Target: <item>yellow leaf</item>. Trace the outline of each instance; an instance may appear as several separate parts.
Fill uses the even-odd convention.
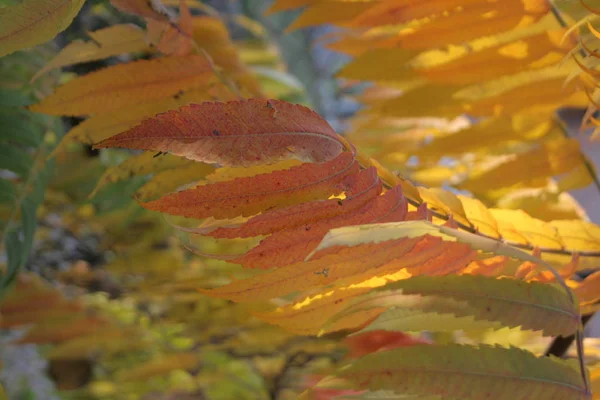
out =
[[[458,195],[458,197],[462,203],[465,214],[469,220],[477,230],[479,232],[487,236],[494,238],[499,238],[498,226],[497,222],[486,206],[479,200],[462,195]]]
[[[591,370],[590,375],[590,380],[592,392],[594,393],[593,398],[593,400],[597,400],[600,399],[600,366],[597,366]]]
[[[215,171],[206,177],[206,180],[212,182],[222,182],[237,178],[255,176],[261,174],[265,174],[281,170],[287,170],[291,168],[302,164],[302,161],[294,159],[290,159],[274,163],[275,164],[264,164],[256,166],[246,167],[224,167],[216,169]]]
[[[586,164],[582,163],[573,170],[566,175],[560,178],[557,183],[557,190],[561,192],[584,188],[592,183],[594,178],[597,174],[593,166],[593,162],[586,159]],[[589,171],[588,165],[592,168],[593,174]],[[585,156],[582,152],[581,156],[584,158]]]
[[[535,246],[543,248],[562,249],[563,244],[555,229],[542,221],[533,218],[521,210],[489,209],[490,213],[497,221],[500,234],[506,239],[513,242],[525,244],[530,243]]]
[[[472,84],[493,79],[520,72],[527,68],[533,68],[532,63],[539,60],[550,52],[555,51],[565,54],[569,44],[561,44],[556,42],[553,36],[546,32],[520,40],[515,48],[514,42],[511,48],[501,45],[493,47],[466,55],[450,62],[439,65],[417,70],[418,74],[435,83],[454,84]],[[547,65],[539,63],[535,65],[538,69]],[[520,53],[515,58],[515,50],[517,46]]]
[[[146,51],[150,49],[144,40],[144,31],[138,27],[132,24],[123,24],[119,25],[115,25],[88,33],[92,41],[75,40],[60,51],[56,56],[34,75],[32,81],[44,73],[52,69],[80,63],[103,59],[109,57],[137,51]]]
[[[112,355],[121,352],[126,352],[141,348],[149,344],[139,337],[139,333],[122,327],[110,327],[105,329],[100,329],[85,336],[69,340],[53,347],[47,356],[48,360],[75,360],[85,358],[95,358],[101,356]]]
[[[21,0],[14,5],[0,8],[0,58],[17,50],[34,46],[53,39],[57,34],[68,27],[83,5],[84,0]]]
[[[138,155],[132,156],[117,166],[111,167],[107,169],[99,180],[89,197],[93,197],[101,188],[110,183],[114,183],[135,176],[143,175],[179,167],[185,167],[191,164],[192,162],[184,158],[171,155],[172,154],[158,154],[151,152],[145,152]]]
[[[497,200],[496,204],[498,208],[521,210],[533,217],[544,221],[573,219],[582,219],[586,217],[586,213],[573,197],[569,194],[564,192],[561,193],[545,188],[539,189],[525,189],[512,191],[508,194]]]
[[[467,218],[466,219],[465,211],[459,198],[451,192],[438,188],[428,188],[420,187],[418,188],[420,196],[427,204],[429,208],[435,211],[440,211],[445,215],[451,216],[457,222],[470,226],[471,224]]]
[[[122,382],[126,382],[139,381],[153,378],[159,375],[164,375],[174,370],[187,370],[195,368],[201,361],[200,357],[194,353],[177,353],[159,357],[139,366],[124,371],[119,375],[118,380]]]
[[[188,165],[160,172],[154,175],[152,179],[142,186],[136,193],[136,197],[141,201],[146,201],[168,193],[173,192],[186,184],[198,182],[214,171],[215,167],[208,164],[197,162],[190,162]]]
[[[546,178],[566,173],[578,167],[582,162],[580,147],[577,139],[558,139],[546,143],[532,150],[511,157],[506,161],[494,167],[475,172],[458,186],[461,188],[476,193],[485,193],[493,189],[503,188],[518,184],[526,184],[537,179]],[[527,168],[522,167],[527,164]]]
[[[516,118],[505,118],[493,118],[450,134],[436,137],[433,141],[416,152],[417,155],[427,161],[436,161],[442,157],[447,157],[458,156],[468,152],[477,152],[485,154],[493,147],[502,145],[510,141],[526,141],[535,140],[545,136],[553,129],[558,129],[555,125],[547,120],[540,122],[530,118],[525,125],[517,126]],[[478,140],[472,140],[475,136]]]

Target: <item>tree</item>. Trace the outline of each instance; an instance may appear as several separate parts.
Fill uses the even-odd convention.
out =
[[[65,82],[26,111],[50,116],[89,117],[68,131],[55,151],[59,181],[50,190],[75,196],[61,178],[72,175],[77,141],[98,149],[125,148],[136,152],[110,151],[121,163],[105,170],[92,193],[94,213],[83,218],[104,228],[117,257],[103,272],[80,264],[61,279],[106,289],[115,282],[127,295],[114,300],[89,295],[85,306],[28,274],[17,275],[33,239],[35,203],[26,203],[31,164],[19,164],[30,153],[8,159],[7,168],[22,178],[5,180],[13,207],[23,205],[19,224],[9,223],[4,241],[8,259],[3,288],[17,282],[0,307],[5,328],[34,323],[20,343],[55,343],[48,354],[56,372],[98,364],[107,372],[79,392],[116,398],[121,394],[207,398],[284,398],[281,373],[264,383],[269,367],[253,372],[243,360],[246,345],[258,349],[251,357],[284,353],[282,370],[324,356],[335,363],[302,395],[308,398],[395,396],[406,398],[576,398],[591,399],[591,383],[584,364],[581,318],[596,311],[598,273],[594,272],[581,281],[579,271],[596,270],[600,249],[600,227],[584,220],[565,191],[597,181],[593,167],[567,133],[556,109],[567,106],[589,107],[584,121],[595,124],[595,29],[580,22],[567,31],[568,21],[589,18],[590,6],[529,1],[505,3],[437,0],[413,2],[276,1],[271,11],[307,6],[291,28],[330,22],[345,28],[330,46],[355,57],[339,74],[346,79],[378,81],[361,95],[367,108],[356,117],[352,133],[342,137],[308,107],[274,99],[261,78],[243,61],[216,11],[198,2],[181,2],[177,12],[158,3],[112,0],[115,8],[145,19],[145,27],[117,23],[90,33],[91,41],[70,42],[33,79],[52,69],[128,53],[130,58]],[[40,24],[28,26],[38,11],[24,3],[6,7],[2,16],[25,16],[4,28],[4,52],[14,51],[15,39],[27,47],[57,33]],[[557,337],[575,337],[578,362],[540,355],[534,346]],[[522,334],[521,348],[492,346],[494,332],[509,329]],[[444,122],[428,129],[424,117],[465,115],[462,130]],[[167,240],[173,227],[187,248],[208,261],[188,261],[180,246]],[[60,3],[48,3],[61,28],[74,16]],[[63,389],[80,388],[90,380],[91,372],[74,381],[62,381]],[[407,117],[418,117],[414,129],[398,130]],[[235,378],[236,384],[227,390],[211,382]],[[352,350],[345,361],[334,354],[343,345]],[[416,185],[413,179],[446,186],[439,189]],[[437,332],[429,339],[404,332]],[[10,148],[39,148],[37,141]],[[40,303],[54,304],[53,309],[38,309]],[[91,162],[77,160],[82,171]],[[272,81],[281,74],[262,74]],[[464,330],[461,336],[442,335]]]

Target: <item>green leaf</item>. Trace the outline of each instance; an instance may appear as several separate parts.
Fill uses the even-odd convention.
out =
[[[0,87],[0,106],[15,107],[19,107],[28,105],[33,103],[33,99],[27,94],[21,90]]]
[[[32,159],[29,153],[18,147],[0,143],[0,170],[5,169],[13,172],[23,178],[27,177],[32,166]]]
[[[321,335],[334,329],[339,322],[356,319],[360,320],[378,310],[387,310],[382,313],[370,324],[361,331],[383,330],[394,331],[416,332],[421,331],[448,332],[460,330],[500,329],[503,325],[496,321],[475,320],[471,306],[468,302],[453,299],[449,297],[413,295],[402,294],[402,290],[377,290],[363,294],[350,301],[347,306],[328,320],[319,333]]]
[[[21,256],[23,263],[26,262],[29,257],[33,243],[36,226],[36,211],[38,204],[34,203],[32,199],[26,198],[21,205],[21,221],[23,237],[22,241]]]
[[[5,204],[10,203],[14,201],[16,197],[16,193],[15,186],[12,182],[2,179],[0,179],[0,204]]]
[[[403,294],[417,294],[425,296],[435,296],[467,302],[470,307],[462,308],[458,307],[450,312],[458,316],[473,315],[477,320],[498,321],[509,327],[521,326],[525,329],[540,330],[546,335],[556,336],[560,335],[567,336],[575,332],[579,323],[579,314],[577,306],[573,305],[561,287],[555,284],[522,281],[514,279],[499,279],[485,276],[459,275],[448,275],[446,276],[418,276],[392,283],[381,288],[385,290],[401,290]],[[431,311],[437,311],[434,307]]]
[[[22,263],[22,243],[19,237],[19,232],[15,230],[7,231],[4,241],[4,246],[6,250],[7,260],[7,268],[6,272],[2,277],[0,287],[5,288],[11,284],[15,277]]]
[[[581,377],[575,362],[546,357],[538,357],[527,351],[516,348],[507,348],[487,346],[474,347],[454,344],[448,345],[421,345],[371,353],[337,373],[338,377],[346,379],[357,389],[381,390],[391,390],[399,394],[438,395],[445,399],[476,400],[488,399],[501,400],[525,400],[540,399],[589,400],[590,396],[585,391]]]
[[[8,142],[22,145],[30,147],[38,147],[41,143],[42,137],[41,133],[40,118],[36,115],[21,109],[17,109],[10,107],[0,106],[0,142]]]

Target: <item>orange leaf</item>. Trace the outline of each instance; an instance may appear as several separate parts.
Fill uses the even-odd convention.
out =
[[[148,20],[147,29],[151,42],[155,43],[159,51],[167,55],[175,55],[184,56],[190,54],[193,49],[192,35],[193,31],[191,14],[186,2],[183,0],[180,3],[180,16],[178,25],[173,25],[152,19]]]
[[[578,286],[573,289],[575,293],[580,302],[584,303],[597,301],[600,297],[600,271],[598,271],[593,273],[589,276],[582,282]]]
[[[97,114],[118,109],[175,95],[184,90],[205,86],[209,84],[211,79],[216,79],[205,57],[194,55],[181,57],[174,56],[149,60],[143,60],[111,66],[72,80],[58,88],[55,93],[45,98],[41,102],[30,107],[31,111],[55,115],[82,115]]]
[[[285,295],[294,292],[330,284],[342,278],[357,274],[386,264],[391,260],[405,256],[407,260],[414,256],[412,249],[421,240],[428,242],[437,242],[442,241],[430,237],[407,239],[389,241],[377,244],[368,244],[351,247],[334,247],[324,251],[328,254],[307,262],[300,262],[276,269],[271,272],[259,275],[243,280],[237,280],[227,285],[211,290],[200,290],[204,293],[214,297],[225,298],[237,302],[246,302],[261,301]],[[424,262],[421,258],[417,256],[418,262]]]
[[[348,289],[336,290],[331,293],[319,294],[311,298],[279,308],[272,312],[254,313],[256,317],[271,324],[277,325],[290,332],[300,335],[317,335],[329,320],[348,306],[348,302],[361,294],[367,292],[372,289],[368,287],[354,287]],[[373,321],[381,312],[386,311],[384,307],[373,307],[368,309],[358,318],[355,312],[351,318],[336,324],[333,329],[327,329],[328,332],[337,330],[348,329],[358,329],[364,327],[367,321]],[[308,304],[304,304],[306,300],[310,300]]]
[[[240,178],[229,181],[199,186],[195,188],[175,193],[141,205],[148,209],[174,215],[179,215],[201,219],[210,217],[219,218],[230,218],[238,216],[248,216],[256,214],[264,210],[321,198],[326,198],[332,195],[339,194],[342,190],[339,185],[347,175],[357,172],[359,167],[352,153],[344,152],[334,159],[324,164],[312,164],[308,163],[285,170],[278,171],[246,178]]]
[[[427,235],[417,238],[393,240],[375,244],[363,244],[351,247],[334,246],[318,253],[310,261],[293,264],[244,280],[237,280],[220,288],[200,291],[211,296],[228,299],[237,302],[249,302],[266,300],[295,292],[332,284],[346,284],[353,281],[361,282],[371,277],[384,275],[399,271],[405,268],[410,272],[437,275],[447,274],[470,263],[469,255],[473,253],[467,244],[452,242],[445,242],[440,238]]]
[[[84,311],[83,307],[80,303],[63,301],[58,303],[50,303],[46,302],[39,304],[37,309],[25,311],[9,313],[4,313],[4,309],[0,309],[2,313],[0,316],[0,329],[8,329],[28,324],[37,323],[46,320],[62,320],[70,318],[76,313]]]
[[[330,126],[316,113],[305,107],[275,100],[249,100],[224,103],[208,102],[199,105],[194,104],[156,116],[127,131],[98,143],[95,148],[120,147],[168,152],[194,160],[210,163],[219,163],[224,166],[248,166],[274,162],[286,159],[295,159],[311,162],[325,162],[337,156],[343,150],[343,144]]]
[[[489,9],[496,4],[492,1],[472,0],[419,0],[417,1],[394,1],[382,2],[369,9],[351,22],[352,26],[362,27],[398,24],[416,19],[428,17],[446,12],[455,12],[460,6],[460,10],[469,10],[475,6],[488,5]],[[521,0],[505,0],[506,7],[514,7],[514,3],[521,2]]]
[[[34,327],[22,338],[16,342],[20,344],[33,343],[41,344],[44,343],[54,343],[63,341],[93,333],[100,328],[108,325],[108,321],[104,318],[98,317],[78,317],[67,321],[59,320],[43,320]]]

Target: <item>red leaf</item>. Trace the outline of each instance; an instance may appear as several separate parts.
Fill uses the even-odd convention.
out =
[[[332,218],[321,220],[312,224],[305,224],[292,229],[277,232],[265,239],[257,246],[244,255],[231,261],[239,263],[248,268],[268,268],[286,265],[301,261],[315,248],[330,229],[338,227],[379,222],[404,221],[407,214],[407,203],[399,186],[370,201],[358,210],[354,210],[349,213],[344,213]]]
[[[276,100],[262,100],[252,99],[245,101],[234,101],[226,103],[210,102],[185,106],[154,117],[129,130],[98,143],[96,148],[119,147],[167,152],[194,160],[210,163],[219,163],[225,166],[246,166],[277,162],[286,159],[297,159],[303,161],[320,163],[330,160],[340,154],[345,144],[324,119],[308,108]]]
[[[348,357],[353,358],[361,357],[367,354],[382,350],[389,350],[394,348],[411,346],[416,345],[431,344],[426,340],[400,332],[395,332],[380,330],[375,330],[347,337],[344,341],[349,348]]]
[[[381,182],[378,178],[376,169],[372,167],[357,174],[350,175],[343,183],[343,189],[346,193],[346,200],[334,199],[314,201],[295,205],[275,210],[270,210],[254,217],[240,227],[232,228],[219,228],[207,235],[219,238],[226,238],[249,237],[270,234],[274,232],[296,227],[300,225],[313,223],[320,220],[334,217],[340,214],[348,213],[362,206],[374,197],[380,194],[382,186]]]

